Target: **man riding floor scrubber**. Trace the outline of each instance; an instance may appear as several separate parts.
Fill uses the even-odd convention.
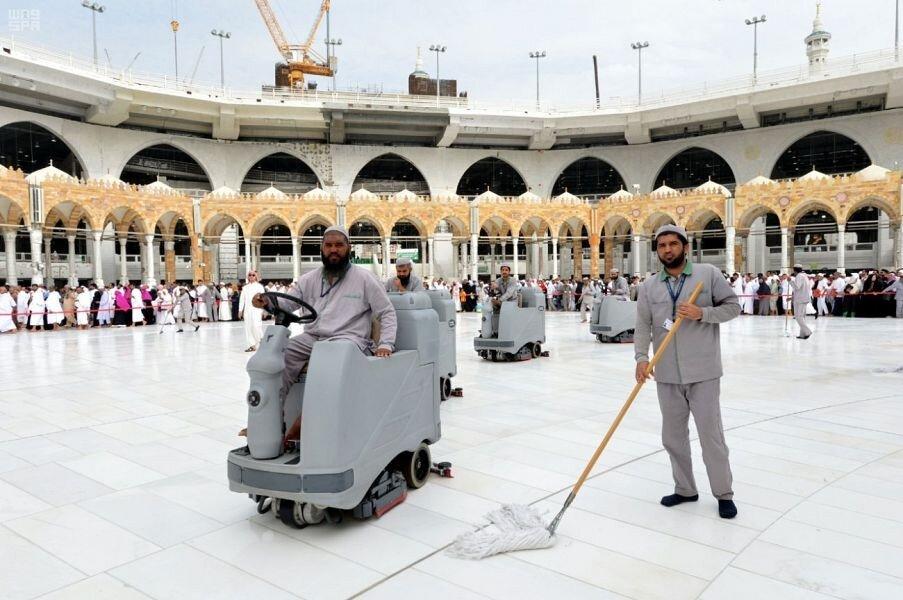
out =
[[[540,347],[545,341],[545,298],[541,291],[530,288],[522,288],[516,279],[510,278],[510,267],[502,264],[501,277],[496,280],[490,293],[491,299],[491,308],[483,308],[480,336],[474,338],[474,348],[482,358],[495,361],[527,360],[545,355]]]

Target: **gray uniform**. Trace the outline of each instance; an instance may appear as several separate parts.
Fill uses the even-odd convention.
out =
[[[629,291],[629,287],[626,278],[620,276],[608,283],[609,292],[613,295],[627,296]]]
[[[492,335],[497,335],[499,322],[499,316],[501,309],[501,302],[517,301],[518,293],[521,288],[519,281],[512,277],[508,277],[507,284],[501,276],[495,282],[500,295],[495,300],[499,301],[497,306],[494,301],[491,319]]]
[[[903,319],[903,277],[899,277],[883,291],[887,293],[895,292],[896,309],[895,316],[899,319]]]
[[[684,280],[676,304],[687,301],[697,283],[703,282],[703,289],[695,304],[703,309],[701,321],[685,320],[657,365],[654,372],[662,418],[662,441],[671,461],[676,494],[691,496],[697,493],[692,467],[688,425],[690,413],[694,418],[713,495],[720,500],[733,498],[731,473],[721,419],[719,399],[722,370],[720,351],[720,324],[740,315],[740,305],[731,287],[718,270],[708,264],[692,264],[688,262],[682,276]],[[657,349],[668,333],[665,322],[676,320],[676,310],[667,286],[668,279],[675,294],[680,286],[680,278],[675,279],[663,272],[647,279],[639,288],[635,334],[635,358],[637,362],[648,362],[650,340]]]
[[[792,302],[794,318],[800,328],[800,335],[807,338],[812,332],[805,323],[805,317],[807,308],[811,302],[811,286],[808,277],[804,272],[800,272],[791,279]]]
[[[217,317],[217,312],[216,300],[219,299],[219,294],[215,285],[212,282],[207,288],[207,292],[206,303],[209,320],[213,322],[218,320]]]
[[[364,268],[350,264],[345,274],[330,287],[322,267],[304,274],[288,291],[289,295],[302,299],[314,307],[318,315],[316,321],[306,325],[303,333],[290,339],[285,351],[282,396],[283,400],[293,383],[297,381],[310,356],[314,344],[319,341],[333,339],[349,340],[356,344],[363,353],[370,353],[375,348],[371,338],[372,320],[377,317],[380,322],[380,336],[379,347],[394,350],[397,322],[395,311],[383,287],[373,274]],[[300,307],[290,301],[279,299],[279,306],[285,310],[294,311]]]
[[[175,320],[180,331],[183,324],[196,325],[192,301],[188,288],[180,287],[173,291],[176,295],[176,301],[179,305],[180,311],[179,319]]]
[[[417,276],[412,273],[410,276],[408,283],[405,287],[405,291],[411,292],[420,291],[424,291],[422,280]],[[385,283],[385,290],[388,292],[396,292],[398,291],[395,285],[395,281],[396,277],[390,277]]]

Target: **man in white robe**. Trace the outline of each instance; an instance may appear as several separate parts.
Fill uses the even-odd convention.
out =
[[[16,318],[19,328],[24,327],[28,321],[28,306],[30,295],[27,287],[24,286],[19,288],[19,290],[16,296]]]
[[[79,286],[76,301],[76,321],[78,329],[86,329],[89,325],[92,316],[90,312],[92,303],[94,296],[94,292],[88,289],[83,286]]]
[[[239,301],[239,311],[238,318],[244,320],[244,329],[248,345],[246,352],[251,352],[255,351],[262,337],[262,324],[263,310],[252,305],[252,300],[257,294],[261,294],[266,291],[263,286],[259,283],[259,274],[255,271],[249,271],[247,277],[247,282],[242,289]]]
[[[49,290],[45,301],[47,314],[47,323],[54,330],[58,329],[59,324],[63,322],[64,317],[60,293],[56,290],[55,286],[50,285],[48,289]]]
[[[44,319],[46,306],[43,288],[33,284],[28,306],[29,326],[33,327],[33,331],[39,331],[43,330],[44,324]]]
[[[112,320],[114,308],[113,303],[113,295],[109,284],[101,290],[101,295],[98,307],[97,319],[99,326],[109,326]]]
[[[232,310],[231,303],[232,293],[231,284],[227,286],[221,283],[219,291],[220,301],[219,308],[218,306],[219,313],[218,317],[220,321],[232,321]]]
[[[207,286],[203,282],[199,282],[195,288],[197,304],[195,309],[198,320],[210,320],[209,306],[208,305],[207,300],[209,293]]]
[[[137,326],[144,323],[143,306],[144,308],[141,292],[138,288],[130,285],[130,301],[132,309],[132,323]]]
[[[0,285],[0,334],[5,333],[14,333],[18,330],[13,320],[12,315],[15,306],[15,302],[12,296],[9,292],[6,286]]]

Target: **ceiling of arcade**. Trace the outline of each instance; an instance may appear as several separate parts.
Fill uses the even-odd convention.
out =
[[[151,233],[155,230],[170,236],[175,223],[182,219],[190,232],[199,231],[204,237],[216,238],[233,222],[252,235],[259,235],[262,226],[275,223],[287,226],[295,235],[301,235],[312,223],[331,224],[337,220],[337,209],[345,211],[345,224],[364,219],[374,224],[382,236],[391,231],[396,222],[410,221],[423,237],[431,236],[444,220],[455,237],[469,237],[473,205],[466,201],[415,195],[407,199],[385,196],[340,198],[291,196],[263,198],[248,194],[226,197],[207,195],[199,200],[199,223],[195,227],[193,199],[166,189],[155,193],[136,186],[115,186],[47,179],[43,183],[45,220],[63,220],[65,226],[75,228],[82,219],[90,229],[112,223],[119,232]],[[660,223],[671,221],[697,232],[715,217],[721,219],[725,226],[735,225],[742,236],[755,219],[773,211],[783,227],[793,228],[797,220],[812,209],[826,210],[842,224],[859,208],[873,205],[886,213],[893,224],[901,223],[901,171],[891,171],[883,180],[863,180],[848,175],[809,181],[803,179],[737,187],[732,200],[715,193],[681,192],[666,196],[643,195],[619,200],[606,197],[596,204],[502,197],[477,203],[478,223],[494,222],[494,235],[539,235],[549,231],[559,236],[580,235],[584,226],[591,237],[603,233],[607,223],[617,236],[626,232],[647,236]],[[19,170],[0,171],[0,225],[16,225],[21,218],[29,225],[28,186]],[[729,223],[729,204],[733,202],[733,223]]]

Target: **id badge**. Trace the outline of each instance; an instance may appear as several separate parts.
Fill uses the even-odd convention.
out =
[[[674,325],[673,321],[669,318],[665,320],[663,324],[663,328],[668,331],[670,331]]]

